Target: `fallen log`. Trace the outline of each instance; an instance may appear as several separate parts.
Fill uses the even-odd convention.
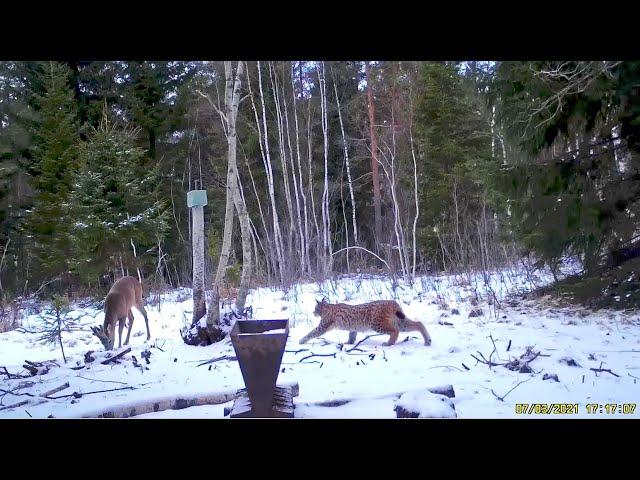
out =
[[[222,404],[234,400],[239,396],[237,389],[233,389],[205,394],[185,395],[174,397],[158,399],[151,401],[148,400],[133,404],[117,406],[104,410],[83,413],[80,418],[129,418],[148,413],[154,413],[167,410],[177,410],[197,406]],[[296,381],[295,383],[283,383],[282,386],[287,386],[292,388],[293,396],[298,396],[299,392],[299,386]]]
[[[336,399],[325,401],[304,403],[305,406],[313,406],[334,407],[341,406],[356,400],[360,400],[363,398],[344,398],[342,399]],[[455,392],[452,385],[440,385],[442,386],[429,387],[424,389],[432,393],[445,396],[449,398],[455,398]],[[400,398],[405,392],[401,392],[372,397],[367,397],[371,399]]]
[[[26,400],[10,405],[0,408],[0,411],[10,409],[15,408],[26,405],[27,404],[31,401],[28,400]]]
[[[66,389],[70,386],[68,382],[67,382],[62,385],[58,387],[52,389],[46,392],[41,395],[43,397],[47,397],[54,394]]]

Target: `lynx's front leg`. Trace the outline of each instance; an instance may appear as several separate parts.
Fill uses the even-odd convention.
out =
[[[348,344],[354,344],[356,340],[357,334],[357,332],[355,331],[350,331],[349,334]]]
[[[300,344],[303,344],[310,340],[310,339],[318,337],[322,335],[331,328],[332,324],[327,322],[321,322],[318,327],[317,327],[310,332],[299,341]]]

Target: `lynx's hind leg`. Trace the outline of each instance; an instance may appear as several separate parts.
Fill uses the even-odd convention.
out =
[[[383,332],[380,333],[389,333],[390,335],[389,339],[388,341],[383,343],[382,345],[385,346],[390,346],[394,345],[397,341],[399,334],[399,330],[395,329],[392,330]]]
[[[357,332],[355,331],[350,331],[349,334],[348,344],[354,344],[356,340],[357,334]]]
[[[431,338],[426,328],[422,323],[417,321],[413,321],[409,319],[400,311],[395,313],[398,318],[397,324],[398,324],[399,331],[404,332],[414,331],[418,331],[423,335],[425,347],[431,345]]]
[[[389,334],[390,336],[388,341],[381,344],[384,346],[389,346],[394,345],[397,341],[399,333],[393,314],[386,314],[382,320],[372,325],[372,329],[378,333],[385,334]]]

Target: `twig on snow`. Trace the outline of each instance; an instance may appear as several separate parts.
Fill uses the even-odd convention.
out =
[[[237,357],[235,356],[231,356],[226,355],[219,357],[208,360],[201,363],[196,366],[201,366],[214,363],[220,361],[228,360],[229,361],[237,361]]]
[[[318,354],[312,353],[312,354],[302,358],[299,361],[299,363],[311,363],[309,362],[302,362],[306,359],[314,357],[331,357],[336,358],[336,353],[330,354]]]
[[[63,395],[55,397],[48,397],[53,400],[58,399],[72,397],[76,398],[80,398],[86,395],[116,391],[125,390],[134,390],[137,388],[130,386],[126,386],[128,387],[124,387],[112,389],[96,391],[86,392],[74,392],[71,394]]]
[[[516,388],[522,384],[527,382],[531,380],[531,378],[528,379],[523,381],[522,381],[517,384],[510,390],[501,397],[502,396],[499,396],[491,389],[492,394],[500,401],[504,401],[504,398]]]
[[[354,346],[349,349],[345,350],[347,353],[354,350],[355,349],[362,343],[368,339],[374,337],[384,335],[386,334],[376,333],[378,334],[372,334],[367,336],[361,340],[357,342]]]
[[[615,377],[619,377],[621,376],[611,371],[611,369],[595,368],[591,368],[589,369],[597,373],[598,372],[606,372],[611,374],[615,376]]]
[[[101,364],[105,365],[114,361],[122,357],[131,351],[131,347],[127,347],[126,349],[119,353],[101,362]]]

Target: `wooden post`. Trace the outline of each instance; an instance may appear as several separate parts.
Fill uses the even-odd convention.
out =
[[[205,291],[204,258],[204,213],[203,209],[207,202],[206,190],[192,190],[187,193],[187,203],[192,212],[192,236],[193,258],[193,310],[192,325],[195,325],[206,313]]]

